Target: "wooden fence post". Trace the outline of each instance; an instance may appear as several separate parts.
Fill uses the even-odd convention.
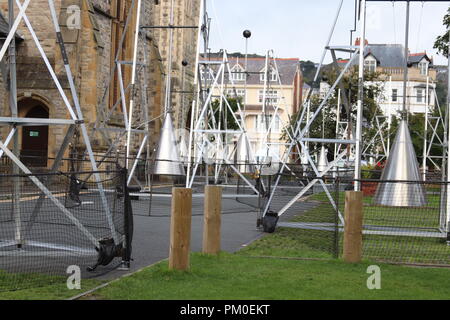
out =
[[[169,269],[184,270],[188,270],[189,268],[190,245],[191,233],[192,205],[192,189],[180,188],[172,188],[172,195],[171,217],[170,238]]]
[[[204,216],[203,243],[203,253],[208,254],[218,254],[221,250],[221,211],[222,191],[222,187],[216,186],[206,186],[205,189]]]
[[[363,192],[347,191],[345,195],[345,216],[344,239],[343,257],[345,262],[354,263],[360,262],[362,257],[362,233],[363,211]]]

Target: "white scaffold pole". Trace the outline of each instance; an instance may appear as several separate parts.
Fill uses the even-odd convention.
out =
[[[446,202],[446,215],[445,219],[447,232],[447,244],[450,244],[450,237],[449,239],[450,231],[450,198],[449,194],[450,190],[450,161],[449,157],[450,151],[447,145],[447,175],[446,179],[447,183]],[[448,90],[447,95],[447,124],[450,124],[450,90]],[[450,43],[449,41],[448,52],[448,70],[450,70]],[[448,80],[450,84],[450,72],[447,72]],[[450,128],[450,125],[447,125],[446,131]],[[447,137],[450,137],[450,135],[447,131]],[[450,32],[450,26],[447,31]],[[448,145],[448,139],[446,142],[447,142]]]
[[[388,115],[388,124],[387,143],[386,154],[386,158],[388,158],[390,153],[390,143],[391,137],[390,139],[392,120],[392,109],[391,111],[392,105],[392,97],[393,99],[392,90],[392,76],[390,76],[389,79],[389,88],[390,96],[389,94]]]
[[[126,168],[129,169],[129,161],[131,146],[131,137],[133,116],[134,102],[135,86],[136,82],[137,60],[138,48],[140,27],[141,9],[141,0],[138,0],[137,4],[136,15],[135,35],[134,42],[133,62],[132,66],[131,87],[130,100],[128,118],[127,134],[126,155]]]
[[[191,172],[193,151],[193,139],[195,138],[194,131],[194,123],[196,106],[200,99],[200,91],[198,87],[199,81],[198,75],[200,70],[199,69],[199,57],[201,48],[200,41],[202,33],[202,21],[204,17],[205,6],[204,5],[204,0],[200,0],[200,7],[198,25],[197,43],[196,54],[196,59],[194,75],[194,83],[193,85],[197,90],[195,98],[192,102],[191,110],[190,129],[189,137],[188,154],[188,159],[186,177],[186,188],[190,187],[189,186],[190,176]]]
[[[429,99],[429,78],[427,75],[426,88],[426,93],[425,114],[424,135],[423,160],[422,158],[423,181],[426,181],[427,163],[427,143],[428,127]]]
[[[356,181],[354,185],[355,191],[360,191],[361,183],[360,184],[361,172],[362,131],[363,102],[364,82],[364,55],[365,39],[366,17],[366,0],[362,0],[360,4],[361,6],[360,10],[361,14],[360,21],[360,37],[359,60],[359,69],[358,92],[357,110],[356,129],[356,134],[355,141],[356,139],[355,154],[355,170],[354,177]]]

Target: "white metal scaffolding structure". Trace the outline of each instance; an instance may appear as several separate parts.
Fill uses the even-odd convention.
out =
[[[304,104],[299,117],[296,122],[289,144],[283,156],[277,178],[266,205],[263,212],[263,217],[268,213],[272,201],[276,193],[283,172],[287,169],[292,154],[295,147],[302,151],[303,155],[307,160],[317,178],[313,180],[309,183],[278,212],[278,216],[283,214],[299,199],[311,188],[319,182],[333,207],[338,210],[336,204],[322,178],[342,160],[347,153],[347,149],[342,152],[330,163],[319,171],[309,152],[308,143],[312,142],[319,143],[327,143],[355,145],[355,177],[358,181],[360,177],[361,141],[361,128],[362,114],[363,67],[363,55],[359,55],[359,89],[357,109],[356,130],[356,137],[354,140],[346,139],[331,139],[327,138],[319,139],[307,137],[311,126],[328,101],[334,94],[336,89],[342,85],[341,81],[344,75],[352,65],[359,52],[364,52],[365,38],[365,1],[362,1],[360,24],[360,46],[330,46],[331,39],[342,7],[343,1],[341,0],[332,27],[330,34],[325,47],[321,62],[315,77],[314,82],[316,82],[327,50],[331,52],[335,65],[336,61],[335,51],[349,52],[353,54],[339,74],[334,84],[330,87],[321,103],[312,115],[309,109],[311,95],[308,96]],[[347,108],[350,108],[346,94],[342,87],[340,87],[344,97],[344,102]],[[340,223],[344,223],[342,213],[338,212]],[[355,184],[355,189],[359,191],[359,184]]]
[[[263,218],[267,214],[284,170],[288,167],[289,158],[292,154],[292,150],[296,145],[303,151],[317,178],[313,180],[277,212],[278,216],[283,214],[315,184],[319,182],[333,207],[337,211],[341,226],[344,225],[344,220],[326,186],[321,178],[343,158],[346,152],[345,150],[335,157],[334,161],[320,172],[312,159],[306,143],[310,142],[323,143],[332,143],[337,144],[336,150],[340,150],[340,145],[346,145],[353,146],[354,160],[354,187],[356,192],[361,190],[361,158],[367,149],[363,149],[362,136],[362,117],[364,82],[364,55],[365,49],[366,1],[372,0],[361,0],[359,10],[360,14],[359,21],[360,42],[358,46],[330,46],[330,42],[342,4],[341,2],[325,49],[330,51],[335,65],[337,64],[335,52],[342,51],[351,53],[350,58],[343,69],[335,69],[341,71],[335,82],[328,90],[323,100],[313,114],[309,115],[309,96],[296,123],[294,134],[287,152],[284,158],[274,186],[270,193],[270,196],[263,213]],[[358,94],[356,108],[356,124],[354,129],[348,130],[347,140],[342,139],[313,139],[307,138],[307,134],[313,122],[321,111],[327,101],[335,92],[336,88],[340,87],[339,100],[343,98],[345,106],[352,110],[341,84],[342,78],[354,61],[359,56]],[[431,235],[426,236],[445,238],[449,230],[450,197],[445,197],[446,201],[441,214],[441,231],[436,231]],[[383,146],[383,150],[387,156],[390,151],[388,146],[384,145],[384,138],[382,128],[387,125],[390,131],[391,120],[389,116],[384,125],[381,118],[374,119],[378,125],[378,132],[373,140],[379,136]],[[425,141],[425,159],[430,159],[429,152],[434,139],[441,140],[438,136],[436,124],[443,120],[438,120],[432,128],[433,132],[431,142]],[[407,1],[406,38],[405,53],[408,47],[409,5],[409,1]],[[447,146],[449,114],[447,105],[445,136],[442,145]],[[396,235],[398,231],[385,228],[376,234]],[[449,182],[450,170],[450,165],[446,164],[447,174],[445,181]],[[324,54],[314,81],[316,81],[325,55]],[[336,133],[340,131],[340,124],[338,120]],[[448,149],[447,156],[442,159],[448,161]],[[403,88],[406,90],[406,79]],[[364,230],[365,233],[370,233],[370,230]],[[427,114],[427,124],[429,124],[429,118]],[[408,66],[405,60],[405,69]],[[399,235],[408,235],[401,232]],[[450,92],[448,102],[450,104]],[[306,118],[306,124],[302,126]],[[444,189],[448,192],[448,186]],[[349,121],[348,126],[353,124]],[[408,73],[405,72],[405,79]],[[429,102],[427,99],[427,108]]]
[[[200,23],[202,27],[198,32],[197,60],[195,70],[194,86],[197,90],[192,104],[190,124],[190,132],[188,150],[186,180],[186,187],[191,188],[198,173],[200,165],[205,164],[206,184],[209,184],[208,167],[213,165],[215,183],[217,183],[224,166],[229,167],[258,195],[260,191],[245,177],[239,169],[241,165],[246,166],[254,163],[254,153],[248,139],[244,111],[237,99],[237,110],[233,110],[229,100],[228,90],[233,90],[234,96],[238,96],[236,90],[226,50],[222,52],[222,57],[215,59],[209,59],[208,50],[210,21],[206,9],[206,2],[202,0],[201,5]],[[246,146],[249,151],[245,160],[237,165],[233,159],[238,152],[239,139]],[[204,41],[204,55],[200,55],[202,37]],[[236,129],[230,129],[229,121]],[[213,103],[219,104],[215,109]]]
[[[198,73],[202,74],[204,79],[210,80],[206,87],[203,86],[199,88],[204,94],[204,100],[200,99],[194,102],[193,108],[194,112],[191,113],[191,120],[192,126],[189,143],[188,168],[186,186],[192,187],[199,166],[204,161],[209,165],[215,165],[215,179],[217,180],[222,165],[229,165],[256,193],[260,193],[256,189],[238,169],[232,160],[237,150],[237,146],[231,148],[230,143],[236,137],[243,140],[250,148],[249,162],[239,165],[254,164],[253,151],[248,141],[247,131],[242,108],[238,100],[236,112],[230,104],[226,89],[228,78],[234,90],[235,90],[228,58],[226,51],[223,51],[222,61],[212,60],[199,61],[199,66]],[[232,116],[232,123],[239,128],[233,131],[227,127],[229,119],[223,119],[218,115],[227,114]],[[213,104],[213,98],[218,96],[219,106],[214,111]]]
[[[0,239],[0,248],[15,246],[19,248],[25,245],[58,250],[62,253],[70,254],[74,252],[91,254],[101,247],[99,241],[65,206],[47,187],[19,158],[18,154],[17,137],[20,127],[36,125],[65,125],[69,126],[64,140],[58,152],[51,171],[56,172],[59,168],[62,159],[76,128],[80,129],[100,196],[102,206],[106,219],[105,223],[108,227],[115,244],[119,244],[123,241],[116,232],[111,212],[100,177],[81,108],[70,65],[59,24],[54,1],[48,0],[48,6],[52,23],[63,61],[65,71],[70,88],[71,98],[66,95],[56,74],[27,16],[26,12],[32,0],[25,0],[22,4],[21,0],[15,0],[15,4],[19,10],[17,15],[14,19],[14,0],[9,0],[10,30],[0,50],[0,61],[4,60],[10,44],[14,49],[14,38],[20,22],[24,22],[40,54],[68,112],[70,119],[39,119],[19,117],[17,111],[16,70],[14,65],[10,70],[10,79],[12,84],[9,91],[10,97],[11,117],[0,117],[0,126],[11,126],[11,131],[5,141],[0,141],[1,156],[6,156],[11,159],[14,166],[25,174],[36,186],[42,192],[35,206],[33,215],[39,212],[45,198],[49,199],[60,211],[62,216],[66,218],[92,243],[93,247],[89,252],[80,248],[75,248],[68,246],[58,246],[48,243],[25,242],[22,232],[20,207],[18,203],[20,199],[20,183],[18,179],[14,180],[14,199],[15,204],[13,210],[16,231],[14,240]],[[43,256],[53,254],[49,251],[39,251]],[[13,140],[13,151],[8,147]],[[15,63],[14,59],[10,59],[9,63]],[[26,251],[17,253],[27,255]],[[20,173],[15,168],[14,173]]]
[[[146,186],[142,185],[138,179],[133,179],[143,190],[149,184],[149,173],[150,142],[149,135],[151,122],[158,120],[161,116],[154,119],[149,119],[148,98],[148,78],[149,70],[148,51],[146,32],[141,22],[145,11],[142,5],[142,0],[133,0],[129,9],[119,44],[115,56],[115,63],[111,70],[99,107],[99,116],[94,127],[94,133],[99,132],[109,146],[107,151],[100,158],[100,163],[122,148],[125,152],[125,166],[128,170],[127,184],[129,185],[134,177],[139,160],[145,152],[146,174]],[[120,55],[123,49],[125,38],[128,32],[133,32],[133,49],[132,60],[128,61],[120,60]],[[108,107],[111,88],[114,78],[118,81],[119,95],[117,101],[113,101],[112,108]],[[111,118],[115,115],[123,119],[123,128],[108,125]],[[130,68],[131,74],[130,83],[124,84],[124,68]],[[137,154],[133,154],[133,141],[138,141]],[[135,25],[131,23],[133,14],[136,14]],[[139,99],[139,108],[136,108],[136,99]]]
[[[262,127],[259,133],[259,149],[255,154],[259,157],[256,159],[258,170],[262,175],[274,175],[279,169],[279,163],[282,162],[282,156],[277,152],[272,152],[272,146],[279,146],[288,147],[290,143],[284,143],[280,141],[274,141],[272,135],[275,131],[277,122],[281,123],[278,127],[289,128],[285,131],[290,139],[292,130],[293,132],[292,124],[283,120],[281,115],[282,109],[287,113],[288,107],[284,94],[281,76],[273,50],[269,50],[266,55],[264,74],[264,81],[262,113]],[[275,85],[279,86],[281,94],[275,98],[276,104],[273,100],[273,82],[268,79],[272,79],[272,74],[276,80]],[[296,175],[288,167],[291,174]]]

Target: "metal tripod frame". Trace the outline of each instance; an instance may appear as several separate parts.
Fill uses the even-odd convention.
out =
[[[9,143],[18,132],[18,127],[34,125],[68,125],[69,127],[64,140],[58,152],[52,168],[53,173],[58,169],[63,156],[73,136],[76,126],[80,129],[86,147],[94,177],[97,185],[106,219],[107,224],[114,242],[118,244],[122,241],[117,234],[110,209],[100,177],[87,130],[84,120],[75,85],[59,24],[55,7],[53,0],[48,0],[49,9],[53,25],[63,62],[73,101],[73,106],[65,93],[57,76],[47,57],[39,40],[26,14],[27,8],[32,0],[25,0],[22,4],[20,0],[15,0],[19,12],[10,28],[8,35],[0,51],[0,61],[4,58],[7,50],[14,38],[16,32],[21,21],[24,21],[27,28],[48,70],[69,114],[72,119],[40,119],[17,117],[17,91],[14,83],[13,90],[10,94],[16,105],[11,105],[11,113],[16,116],[0,118],[0,125],[10,125],[12,129],[5,142],[0,141],[1,156],[5,155],[12,160],[14,166],[21,170],[36,186],[42,193],[37,202],[34,212],[38,211],[46,196],[75,227],[79,229],[96,248],[100,248],[100,243],[92,234],[57,198],[31,171],[19,158],[17,154],[8,148]],[[21,231],[20,207],[15,205],[13,209],[16,230],[14,244],[20,246],[25,243]],[[15,179],[14,195],[20,202],[20,197],[18,193],[20,180]],[[13,14],[14,2],[10,0],[9,5],[10,19]],[[67,251],[79,250],[79,248],[60,247]],[[51,247],[50,244],[35,244],[34,245],[46,247]],[[12,74],[11,81],[16,82],[16,75]]]

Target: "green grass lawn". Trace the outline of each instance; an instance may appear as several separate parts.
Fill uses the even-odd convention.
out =
[[[374,204],[372,196],[364,196],[363,200],[364,206],[363,212],[364,216],[364,224],[368,225],[409,227],[439,228],[439,218],[440,196],[435,193],[427,195],[427,205],[424,207],[416,208],[394,207],[385,207]],[[325,220],[332,221],[335,212],[328,199],[325,193],[318,193],[309,197],[309,201],[314,201],[321,204],[319,208],[315,208],[298,216],[295,221],[312,221],[321,222]],[[335,202],[337,202],[339,210],[343,215],[345,207],[345,193],[340,191],[337,195],[335,192],[331,194]]]
[[[81,290],[70,290],[67,288],[66,281],[67,278],[63,277],[48,276],[37,274],[25,274],[21,275],[17,274],[13,274],[13,275],[1,272],[0,275],[0,289],[8,288],[8,284],[21,284],[19,290],[9,291],[0,291],[0,300],[47,300],[66,299],[96,287],[104,281],[89,279],[81,281]]]
[[[446,245],[445,239],[417,237],[370,235],[363,235],[363,256],[369,260],[411,263],[442,264],[450,265],[450,247]],[[373,204],[373,197],[367,196],[363,198],[364,205],[363,209],[364,225],[412,228],[422,228],[437,229],[439,225],[439,206],[440,198],[438,194],[427,194],[427,206],[419,208],[384,207]],[[292,230],[281,230],[274,240],[274,247],[276,242],[285,243],[294,243],[291,248],[301,248],[306,246],[313,249],[313,254],[307,251],[301,252],[294,250],[285,250],[284,256],[304,256],[308,257],[315,256],[317,250],[331,252],[333,244],[337,241],[342,248],[342,233],[339,233],[339,239],[334,239],[334,233],[310,230]],[[325,222],[332,223],[336,220],[336,210],[332,207],[324,192],[309,196],[308,201],[316,203],[316,206],[291,218],[295,222],[314,222],[321,223]],[[345,197],[344,191],[337,194],[332,192],[332,196],[337,200],[340,211],[344,215]],[[271,251],[266,246],[264,251]]]
[[[166,261],[146,269],[132,276],[113,283],[109,286],[102,289],[85,299],[253,299],[446,299],[450,298],[450,269],[419,268],[381,264],[381,290],[369,290],[365,284],[369,275],[366,272],[369,262],[357,264],[348,264],[338,260],[312,261],[249,257],[245,255],[223,253],[217,257],[203,255],[196,253],[191,256],[191,268],[189,272],[169,271]]]
[[[223,253],[216,257],[193,253],[191,259],[191,268],[189,272],[168,271],[167,261],[161,262],[129,277],[119,280],[87,297],[87,299],[450,299],[450,268],[421,268],[386,264],[379,261],[450,264],[450,248],[442,240],[429,238],[380,236],[364,236],[363,250],[364,262],[359,264],[349,264],[334,258],[337,251],[342,249],[342,233],[326,231],[283,228],[278,228],[275,233],[265,235],[234,254]],[[433,224],[425,215],[437,201],[431,199],[427,208],[408,209],[396,208],[396,209],[371,206],[371,198],[364,198],[365,223],[386,225],[395,222]],[[60,283],[28,290],[21,290],[13,292],[0,292],[0,299],[64,299],[75,295],[79,292],[67,290],[64,281]],[[336,222],[336,213],[322,193],[308,198],[317,205],[294,217],[292,221],[331,223]],[[366,288],[367,266],[372,264],[380,265],[382,273],[382,290],[370,290]],[[99,280],[86,280],[81,283],[85,291],[100,284]],[[344,209],[343,193],[340,193],[339,207]]]
[[[294,257],[330,259],[334,257],[335,251],[335,239],[332,233],[326,231],[310,230],[304,230],[278,227],[276,232],[272,234],[268,234],[261,238],[255,241],[250,245],[240,250],[237,254],[241,255],[254,256]]]

